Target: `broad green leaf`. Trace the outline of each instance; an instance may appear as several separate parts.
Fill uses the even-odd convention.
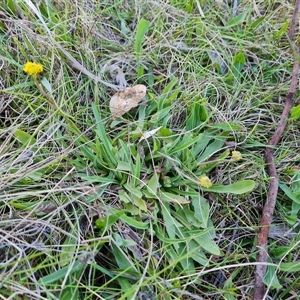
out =
[[[96,270],[97,270],[111,278],[115,277],[115,274],[114,274],[108,270],[101,266],[97,263],[95,263],[92,259],[89,263],[90,266]]]
[[[88,175],[79,173],[76,175],[73,176],[79,178],[80,178],[85,181],[89,183],[104,183],[104,185],[112,184],[116,184],[119,182],[109,177],[109,175],[104,176],[90,175]]]
[[[126,255],[123,251],[122,252],[118,245],[119,241],[115,241],[113,238],[112,241],[111,246],[110,244],[112,254],[118,265],[120,269],[126,269],[130,270],[135,269],[134,266],[133,262],[131,261],[130,256]],[[115,239],[117,236],[115,233],[114,235]]]
[[[135,39],[135,49],[137,57],[137,61],[139,62],[141,56],[142,44],[144,37],[148,30],[150,25],[150,22],[142,18],[139,22],[137,26],[137,29]]]
[[[291,109],[291,117],[296,120],[299,119],[300,115],[300,105],[298,105],[294,107]]]
[[[216,152],[220,150],[223,146],[225,141],[216,139],[217,140],[215,140],[207,146],[203,153],[197,158],[197,162],[200,163],[206,160]]]
[[[34,206],[38,205],[39,202],[29,202],[17,201],[14,201],[10,202],[10,205],[15,208],[22,210],[26,210],[34,208]],[[44,205],[44,202],[43,203]]]
[[[188,230],[192,230],[192,224],[189,223],[186,217],[186,213],[189,211],[191,214],[192,212],[188,210],[187,209],[184,213],[182,210],[178,209],[176,212],[172,210],[171,211],[173,217],[178,221]],[[179,206],[178,204],[177,206]]]
[[[255,182],[252,180],[242,180],[240,181],[239,181],[229,185],[214,185],[208,189],[202,188],[203,190],[212,192],[221,193],[239,194],[243,194],[249,192],[250,192],[254,189],[255,185]]]
[[[283,183],[279,183],[279,186],[283,191],[288,198],[290,198],[290,199],[298,204],[300,204],[300,197],[297,197],[292,191],[292,190]]]
[[[208,111],[205,105],[201,104],[196,102],[197,103],[193,103],[190,108],[191,112],[190,116],[186,122],[186,129],[189,130],[187,131],[192,130],[198,127],[204,122],[208,119],[209,116]]]
[[[265,284],[269,287],[271,287],[277,289],[281,289],[282,287],[282,286],[279,282],[278,278],[276,274],[276,267],[272,266],[267,266],[267,271],[263,279],[264,284]]]
[[[159,124],[163,125],[165,127],[167,126],[168,120],[172,117],[172,113],[171,115],[170,111],[172,107],[171,106],[167,106],[169,107],[166,107],[157,111],[156,113],[151,116],[150,123],[155,125],[156,127],[158,123]]]
[[[203,197],[200,195],[197,197],[193,197],[192,200],[192,204],[194,208],[195,215],[197,218],[201,223],[201,227],[203,228],[207,228],[209,217],[209,209],[210,209],[208,201]]]
[[[155,172],[153,175],[147,183],[147,189],[149,193],[156,197],[159,186],[160,186],[159,181],[158,175]]]
[[[127,191],[129,194],[130,195],[135,195],[135,196],[140,198],[143,197],[143,194],[140,189],[132,187],[132,186],[128,184],[124,184],[123,186]]]
[[[69,237],[68,235],[66,239],[63,243],[63,246],[65,250],[66,251],[63,251],[59,257],[59,266],[62,267],[63,267],[70,264],[70,262],[73,258],[73,253],[77,252],[76,251],[77,246],[75,241],[74,240],[73,235],[74,237],[76,233],[75,233],[73,228],[72,228],[70,229],[69,230],[71,235]]]
[[[200,134],[199,137],[201,137],[198,142],[194,145],[192,152],[193,151],[194,158],[195,157],[197,157],[201,151],[202,152],[205,149],[211,140],[212,138],[206,134],[204,133],[205,134]],[[196,158],[199,159],[199,158],[200,157]]]
[[[36,143],[36,139],[26,132],[19,129],[17,129],[14,133],[15,138],[22,144],[25,146],[32,145]]]
[[[279,269],[282,271],[290,273],[293,272],[299,272],[300,270],[300,261],[294,261],[296,262],[282,263],[279,265]]]
[[[220,249],[219,248],[215,242],[212,239],[209,232],[208,232],[196,238],[195,239],[195,240],[203,249],[212,254],[217,256],[221,255]]]
[[[115,169],[119,170],[126,171],[130,172],[131,170],[131,164],[129,162],[119,161],[118,160],[117,168]]]
[[[176,227],[175,225],[176,223],[174,219],[171,214],[171,210],[169,205],[170,204],[166,203],[162,205],[161,206],[161,211],[163,218],[166,230],[170,239],[175,239],[176,235]]]
[[[130,296],[133,292],[134,294],[133,286],[129,279],[128,279],[124,277],[117,277],[116,279],[121,288],[122,294],[121,292],[122,296],[117,298],[120,300],[127,299],[131,299]],[[128,296],[130,297],[127,297]]]
[[[138,197],[134,195],[132,195],[131,200],[133,204],[141,210],[146,212],[148,209],[147,210],[147,205],[145,201],[141,198],[143,197]]]
[[[159,136],[166,137],[170,136],[172,133],[173,132],[169,129],[164,127],[160,127],[160,129],[158,133]]]
[[[120,159],[129,163],[131,163],[132,159],[131,161],[131,156],[130,149],[127,144],[126,145],[122,139],[119,139],[118,142],[120,146],[120,149],[118,153],[120,158],[122,158]]]
[[[120,201],[124,203],[130,203],[131,201],[131,199],[127,192],[124,190],[119,190],[118,193]]]
[[[81,276],[81,272],[75,272],[75,273],[68,277],[66,281],[66,283],[60,295],[59,299],[62,300],[70,300],[68,299],[76,300],[80,300],[79,296],[78,285],[75,283],[79,281]]]
[[[124,246],[123,241],[124,243],[124,239],[120,236],[120,234],[116,232],[113,232],[112,235],[114,241],[117,246],[120,247]]]

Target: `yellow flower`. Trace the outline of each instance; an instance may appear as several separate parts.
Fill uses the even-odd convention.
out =
[[[200,185],[201,186],[205,188],[210,188],[212,185],[212,183],[208,176],[204,175],[201,176],[199,181]]]
[[[238,161],[242,159],[242,154],[238,151],[232,151],[232,159],[236,161]]]
[[[39,64],[32,62],[27,62],[24,66],[23,71],[27,73],[32,76],[33,75],[39,74],[39,73],[43,72],[43,66],[40,64]]]

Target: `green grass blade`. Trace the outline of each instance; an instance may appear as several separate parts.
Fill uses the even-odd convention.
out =
[[[148,30],[150,26],[150,22],[142,18],[139,22],[137,26],[137,29],[135,39],[135,48],[137,59],[138,64],[139,62],[141,57],[142,49],[142,44],[144,37]]]

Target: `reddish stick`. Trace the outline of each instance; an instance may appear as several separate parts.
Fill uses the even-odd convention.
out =
[[[294,44],[294,34],[299,10],[300,0],[296,0],[293,16],[289,28],[288,35],[293,53],[294,64],[290,88],[286,98],[285,106],[283,111],[277,128],[273,136],[269,142],[270,147],[265,150],[265,162],[267,166],[267,172],[270,177],[269,189],[267,201],[263,209],[260,225],[260,229],[258,233],[258,242],[257,246],[259,250],[257,257],[257,262],[263,264],[257,265],[255,274],[254,295],[253,300],[260,300],[265,299],[265,287],[263,282],[263,278],[265,275],[267,267],[268,249],[267,251],[269,228],[273,217],[276,201],[278,189],[278,183],[279,179],[274,161],[274,148],[279,142],[286,127],[287,122],[293,102],[294,95],[296,90],[298,81],[299,65],[296,48]]]

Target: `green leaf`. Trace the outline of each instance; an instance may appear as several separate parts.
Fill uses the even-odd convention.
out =
[[[14,133],[15,138],[22,144],[25,146],[32,145],[36,143],[36,139],[26,132],[19,129],[17,129]]]
[[[286,272],[290,273],[295,272],[299,272],[300,270],[300,261],[294,261],[296,262],[282,263],[280,264],[279,267],[280,270]]]
[[[236,26],[244,22],[248,14],[248,11],[247,10],[242,13],[232,18],[224,27],[227,28]]]
[[[193,150],[193,154],[195,158],[196,156],[198,160],[199,158],[199,153],[201,152],[206,148],[210,141],[211,141],[212,137],[207,135],[205,132],[204,134],[200,134],[201,138],[194,146],[192,152]]]
[[[124,203],[130,203],[131,201],[130,197],[129,197],[128,193],[123,190],[119,190],[118,193],[120,201]]]
[[[42,84],[47,91],[52,95],[53,92],[52,87],[49,81],[44,77],[43,77],[41,81]]]
[[[158,135],[163,137],[167,137],[171,135],[172,133],[173,132],[169,129],[164,127],[161,127],[158,132]]]
[[[163,218],[166,230],[170,239],[174,240],[176,236],[176,222],[174,218],[172,216],[170,211],[171,211],[170,207],[168,203],[164,203],[166,204],[161,205],[161,211]]]
[[[243,127],[232,122],[227,122],[229,123],[216,123],[211,125],[210,124],[211,128],[215,128],[220,129],[224,131],[230,131],[230,132],[234,131],[234,132],[238,131],[242,131],[244,129]]]
[[[143,39],[149,28],[150,24],[150,22],[142,18],[139,22],[137,26],[137,29],[135,39],[135,49],[137,57],[137,61],[139,62],[141,56],[142,44]]]
[[[289,18],[283,25],[280,29],[279,31],[274,31],[276,32],[275,37],[276,40],[280,40],[282,37],[287,31],[289,27],[290,22]]]
[[[216,152],[220,150],[223,146],[224,145],[224,141],[222,140],[214,140],[213,142],[209,144],[201,155],[197,158],[197,162],[200,163],[206,160]]]
[[[164,202],[174,203],[179,204],[187,204],[191,202],[185,198],[179,195],[174,194],[172,193],[164,192],[160,192],[158,195],[159,199]]]
[[[149,193],[156,197],[158,189],[160,185],[159,183],[158,176],[155,172],[153,175],[147,183],[147,189]]]
[[[104,232],[111,227],[114,223],[118,221],[120,216],[124,213],[124,211],[120,211],[115,214],[108,215],[103,217],[96,220],[95,223],[96,228],[101,229],[103,233]]]
[[[119,241],[114,241],[116,240],[112,239],[111,247],[111,251],[113,256],[117,263],[120,269],[124,269],[133,270],[134,267],[132,261],[131,261],[129,256],[125,255],[126,254],[122,251],[121,250],[118,245]],[[115,239],[117,236],[115,233],[114,235]]]
[[[141,210],[146,212],[148,209],[147,210],[147,205],[145,201],[141,198],[143,197],[139,197],[133,194],[131,197],[131,200],[133,204]]]
[[[250,29],[254,30],[264,21],[266,17],[264,16],[265,17],[261,17],[254,21],[248,25]]]
[[[194,208],[195,214],[195,215],[197,218],[201,223],[201,227],[203,228],[207,228],[208,224],[209,216],[209,209],[210,209],[208,201],[203,197],[199,195],[198,197],[193,197],[192,200],[192,204]]]
[[[290,188],[288,187],[283,183],[279,183],[279,186],[283,191],[288,198],[290,198],[290,199],[298,204],[300,204],[300,198],[296,197]]]
[[[294,107],[291,109],[291,118],[293,118],[295,120],[299,119],[300,115],[300,105],[298,105]]]
[[[133,187],[135,187],[139,184],[140,180],[141,170],[141,162],[140,155],[137,153],[136,152],[135,159],[135,165],[133,162],[131,163],[132,173],[132,183]]]
[[[232,68],[231,68],[234,75],[235,81],[239,81],[241,77],[241,72],[244,67],[246,60],[245,56],[242,51],[239,51],[234,57]]]
[[[219,165],[223,163],[225,159],[229,156],[230,152],[228,149],[227,149],[218,156],[215,160],[211,161],[207,161],[207,162],[208,163],[203,166],[201,166],[201,174],[206,173],[207,173],[218,166]]]
[[[264,284],[266,284],[266,285],[276,289],[281,289],[282,287],[283,286],[279,283],[278,278],[276,274],[276,267],[272,266],[268,266],[267,269],[267,271],[263,279]]]
[[[165,87],[157,101],[158,105],[158,111],[162,110],[164,107],[166,103],[170,103],[174,97],[174,92],[169,98],[169,94],[177,83],[178,82],[178,78],[174,77],[169,84]],[[177,91],[176,90],[175,95],[177,95],[179,91]],[[170,98],[172,99],[169,99]]]
[[[56,282],[63,278],[67,275],[69,276],[75,272],[80,271],[82,271],[85,267],[87,265],[78,260],[77,259],[74,263],[74,264],[66,266],[62,268],[57,271],[43,277],[38,280],[38,283],[42,285],[44,285]]]
[[[203,190],[212,192],[221,193],[239,194],[243,194],[249,192],[253,190],[255,186],[255,182],[252,180],[243,180],[239,181],[229,185],[214,185],[208,189],[202,188]]]
[[[136,220],[135,219],[130,217],[125,214],[124,214],[120,216],[120,219],[124,222],[133,227],[139,229],[144,229],[142,230],[148,229],[149,226],[148,223],[144,223]]]
[[[110,168],[115,169],[118,163],[114,154],[113,149],[112,143],[106,132],[105,125],[104,127],[103,121],[99,112],[98,108],[95,103],[94,105],[93,103],[92,108],[96,121],[96,133],[98,137],[101,142],[102,153],[101,153],[103,157],[107,162],[108,163]]]
[[[175,153],[183,150],[195,144],[201,139],[202,135],[197,135],[196,137],[192,138],[190,135],[186,134],[182,140],[172,149],[168,151],[168,154],[171,155]]]
[[[164,126],[165,128],[167,125],[168,121],[172,116],[170,113],[170,111],[172,107],[170,106],[169,106],[157,111],[156,113],[151,116],[150,123],[155,125],[160,124]]]
[[[189,130],[187,131],[192,130],[198,127],[204,122],[208,119],[208,112],[207,108],[203,105],[197,102],[196,102],[192,104],[190,108],[191,111],[190,116],[186,122],[186,129]]]
[[[212,254],[217,256],[221,255],[221,252],[218,246],[217,245],[212,239],[209,232],[207,232],[196,238],[195,239],[195,240],[203,249]]]
[[[118,160],[118,164],[116,168],[118,170],[126,171],[130,172],[131,170],[131,164],[129,162],[119,161]]]

